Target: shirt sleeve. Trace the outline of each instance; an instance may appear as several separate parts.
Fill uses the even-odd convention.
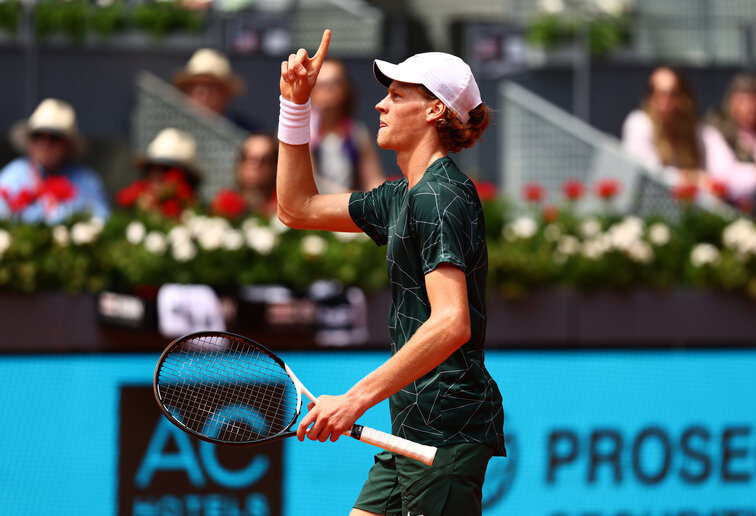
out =
[[[712,126],[703,126],[701,135],[705,150],[706,164],[706,170],[714,178],[724,183],[727,187],[728,192],[734,199],[751,198],[756,190],[756,165],[738,161],[734,153],[720,132]]]
[[[477,226],[480,216],[475,203],[459,189],[447,184],[425,183],[419,188],[415,186],[411,200],[411,209],[412,225],[420,251],[424,275],[432,272],[440,263],[450,263],[467,273],[468,269],[466,258],[475,254],[476,246],[483,243],[473,241],[474,236],[479,234]]]
[[[623,148],[632,156],[646,167],[654,171],[660,169],[662,165],[660,158],[653,143],[653,130],[651,121],[645,113],[639,110],[630,113],[623,124],[622,131],[622,140]]]
[[[349,213],[356,225],[380,246],[386,245],[388,241],[390,202],[398,187],[397,183],[407,183],[402,180],[394,182],[387,182],[372,190],[365,192],[355,192],[351,194],[349,204]]]

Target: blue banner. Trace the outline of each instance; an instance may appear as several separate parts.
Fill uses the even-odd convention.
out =
[[[486,361],[504,396],[505,422],[509,457],[492,459],[484,492],[485,516],[755,516],[756,504],[756,350],[592,352],[518,352],[488,351]],[[292,438],[275,445],[241,448],[216,447],[190,438],[165,421],[151,397],[151,380],[158,355],[58,356],[6,356],[0,358],[0,405],[4,411],[0,433],[0,514],[19,515],[254,516],[347,514],[363,483],[376,449],[346,437],[334,443],[299,442]],[[388,357],[383,352],[323,352],[283,354],[284,359],[313,394],[340,394]],[[359,422],[386,431],[390,428],[386,402],[370,410]]]

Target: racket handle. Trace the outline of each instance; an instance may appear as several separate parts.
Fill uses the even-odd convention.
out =
[[[433,464],[437,448],[435,447],[421,444],[390,434],[384,432],[360,425],[354,425],[349,435],[354,438],[361,441],[384,449],[390,451],[404,455],[417,460],[429,466]]]

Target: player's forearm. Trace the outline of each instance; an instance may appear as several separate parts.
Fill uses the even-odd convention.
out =
[[[306,217],[307,209],[312,199],[318,192],[314,179],[310,154],[309,145],[290,145],[280,142],[276,184],[276,194],[278,206],[278,215],[281,221],[292,227],[301,227]]]
[[[431,371],[444,361],[470,338],[470,327],[469,318],[451,314],[443,315],[439,314],[423,323],[406,344],[386,362],[362,379],[349,390],[347,395],[365,411]]]

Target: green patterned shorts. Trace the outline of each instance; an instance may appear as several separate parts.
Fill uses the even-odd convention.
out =
[[[433,466],[427,466],[416,460],[384,451],[375,456],[375,465],[371,468],[368,478],[353,508],[387,516],[475,516],[481,514],[482,487],[487,466],[494,451],[489,445],[468,443],[439,447]]]

